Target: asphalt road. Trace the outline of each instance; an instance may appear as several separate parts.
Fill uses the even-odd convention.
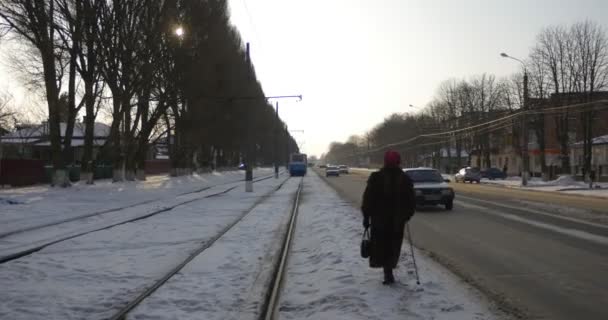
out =
[[[541,193],[525,200],[537,203],[546,202],[553,209],[526,208],[514,201],[524,196],[514,190],[485,186],[474,187],[454,185],[457,193],[453,212],[449,212],[440,207],[420,208],[410,223],[415,245],[433,256],[440,262],[462,277],[476,286],[508,311],[525,319],[565,319],[608,320],[608,227],[598,224],[580,221],[555,215],[555,207],[563,208],[570,203],[579,208],[589,202],[594,203],[592,209],[597,211],[608,210],[601,202],[576,199],[570,201]],[[366,174],[359,173],[326,179],[342,196],[359,206],[367,178]]]

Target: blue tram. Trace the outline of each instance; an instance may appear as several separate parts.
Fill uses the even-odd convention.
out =
[[[299,153],[295,153],[290,155],[289,164],[288,163],[289,172],[291,176],[302,176],[306,175],[307,171],[308,164],[307,163],[307,155],[305,154]]]

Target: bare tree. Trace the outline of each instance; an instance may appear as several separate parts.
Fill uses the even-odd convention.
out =
[[[10,104],[12,100],[12,96],[6,92],[0,92],[0,136],[4,133],[1,131],[8,131],[15,124],[11,121],[14,119],[16,113],[14,109]]]
[[[570,33],[575,43],[574,49],[577,53],[575,87],[577,92],[583,93],[584,97],[584,102],[591,102],[595,92],[604,88],[608,85],[608,38],[604,29],[596,23],[588,21],[575,24],[571,27]],[[592,182],[590,175],[592,171],[593,121],[595,114],[594,110],[587,110],[582,113],[581,122],[583,130],[584,152],[584,166],[585,180]]]
[[[34,0],[5,0],[0,3],[0,16],[3,28],[17,34],[38,49],[42,63],[45,88],[48,107],[51,147],[54,172],[53,185],[66,186],[70,185],[61,148],[61,139],[60,124],[57,106],[60,91],[58,81],[58,69],[61,69],[61,51],[58,44],[57,25],[57,14],[54,1]]]

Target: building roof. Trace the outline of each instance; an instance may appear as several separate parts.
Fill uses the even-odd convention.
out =
[[[44,143],[44,141],[48,140],[48,123],[44,123],[42,124],[24,127],[15,131],[2,136],[0,139],[3,143],[27,144],[32,143]],[[105,124],[96,122],[94,126],[94,137],[98,139],[105,140],[110,132],[110,126]],[[73,139],[75,141],[79,139],[84,139],[85,128],[85,124],[81,122],[76,122],[74,126]],[[65,133],[67,125],[66,123],[60,123],[60,130],[62,138],[65,137]],[[95,141],[96,145],[99,142]]]

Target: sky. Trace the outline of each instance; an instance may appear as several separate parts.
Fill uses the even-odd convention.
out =
[[[517,62],[499,57],[500,52],[506,52],[514,57],[525,58],[542,28],[553,25],[565,25],[589,19],[595,21],[608,28],[608,0],[457,0],[229,0],[232,21],[240,31],[244,42],[250,42],[252,61],[267,96],[303,94],[303,100],[288,99],[278,100],[281,118],[285,121],[304,152],[318,156],[325,152],[332,141],[344,141],[352,134],[363,134],[392,113],[417,112],[431,100],[441,82],[451,78],[461,79],[484,73],[491,73],[501,77],[510,75],[519,69]],[[5,53],[11,46],[5,41],[0,43],[0,91],[10,91],[15,97],[16,103],[29,104],[28,94],[13,75]]]
[[[513,0],[509,1],[481,0],[265,0],[230,0],[232,21],[240,31],[244,42],[250,42],[252,59],[258,76],[267,95],[303,94],[303,101],[279,100],[280,115],[290,128],[305,131],[293,133],[303,151],[311,155],[322,155],[332,141],[345,141],[351,134],[363,134],[392,113],[416,112],[431,100],[441,82],[451,78],[467,78],[486,72],[502,77],[516,72],[520,66],[515,61],[502,58],[498,54],[505,52],[515,57],[525,58],[534,44],[537,34],[545,27],[553,25],[565,25],[590,19],[608,28],[608,0]]]

